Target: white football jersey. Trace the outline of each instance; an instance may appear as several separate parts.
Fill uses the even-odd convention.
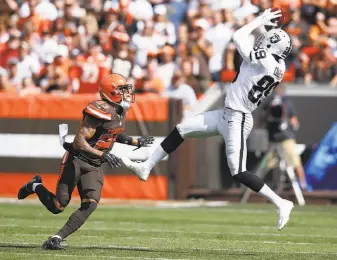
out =
[[[225,106],[231,109],[243,112],[244,113],[250,113],[256,109],[261,103],[264,98],[268,96],[281,81],[285,72],[285,64],[283,59],[276,60],[272,54],[267,49],[255,47],[251,52],[250,57],[251,62],[249,63],[243,61],[238,72],[231,85],[227,93],[225,101]]]

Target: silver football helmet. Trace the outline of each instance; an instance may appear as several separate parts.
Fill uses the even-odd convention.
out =
[[[292,49],[292,41],[290,37],[286,32],[281,29],[271,29],[264,34],[260,35],[255,42],[254,47],[261,48],[266,48],[270,50],[272,54],[274,54],[284,59],[289,55]]]

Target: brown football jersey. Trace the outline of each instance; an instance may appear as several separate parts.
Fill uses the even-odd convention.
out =
[[[90,146],[98,150],[103,151],[111,150],[114,144],[116,137],[119,133],[124,132],[125,124],[125,117],[120,115],[116,111],[116,107],[109,104],[103,100],[99,100],[89,103],[83,111],[83,117],[87,116],[91,116],[103,122],[97,127],[94,135],[91,139],[87,140]],[[90,155],[79,153],[76,157],[91,164],[98,165],[102,163],[100,159],[94,158],[90,158]]]

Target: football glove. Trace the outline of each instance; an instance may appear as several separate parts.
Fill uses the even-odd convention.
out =
[[[277,22],[275,22],[271,21],[282,16],[281,10],[272,11],[271,9],[266,9],[262,15],[261,15],[257,18],[261,23],[261,25],[269,26],[273,26],[273,27],[277,26]]]
[[[138,139],[138,147],[133,150],[134,151],[142,147],[149,147],[152,143],[153,145],[154,139],[154,137],[150,134],[146,134],[146,135],[139,138]]]
[[[121,159],[110,153],[108,152],[110,151],[105,151],[102,156],[102,162],[107,162],[111,168],[111,169],[115,169],[120,167],[122,166],[121,161],[122,163]]]

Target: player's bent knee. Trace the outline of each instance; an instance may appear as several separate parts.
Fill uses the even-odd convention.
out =
[[[55,208],[50,211],[54,214],[59,214],[63,212],[64,210],[65,209],[61,210],[59,209],[55,207]]]
[[[175,128],[175,130],[176,128],[178,132],[182,139],[183,137],[184,139],[185,134],[188,133],[188,132],[185,126],[184,125],[183,121],[182,123],[177,124]]]
[[[248,171],[244,171],[237,174],[233,175],[233,178],[237,181],[243,184],[249,188],[256,192],[259,192],[262,188],[264,185],[264,184],[263,180],[254,174],[253,174]]]
[[[187,134],[189,133],[189,128],[187,124],[184,124],[184,122],[180,122],[182,123],[177,124],[175,128],[179,134],[181,138],[184,138],[186,135]]]
[[[48,207],[47,207],[50,212],[54,214],[58,214],[63,212],[65,208],[65,207],[62,206],[58,201],[54,199],[54,200],[50,206]]]
[[[182,139],[183,138],[189,137],[189,135],[203,130],[202,123],[198,121],[200,121],[196,115],[195,117],[187,118],[180,123],[176,125],[176,129],[177,129]]]
[[[67,194],[61,194],[58,199],[58,201],[61,207],[65,208],[70,202],[70,196]]]
[[[98,202],[94,200],[86,201],[88,200],[84,201],[82,200],[80,211],[82,211],[87,219],[90,215],[97,207]]]
[[[81,200],[81,204],[86,203],[92,203],[90,202],[98,204],[99,203],[99,199],[89,198],[87,199],[83,199]]]
[[[47,207],[50,212],[54,214],[59,214],[63,212],[65,207],[62,207],[58,201],[56,200],[53,201],[55,202],[51,205],[49,206],[51,207]]]
[[[165,152],[169,154],[171,153],[178,147],[182,144],[184,140],[180,130],[178,129],[178,125],[177,125],[168,136],[169,137],[165,138],[161,144],[162,147]]]

